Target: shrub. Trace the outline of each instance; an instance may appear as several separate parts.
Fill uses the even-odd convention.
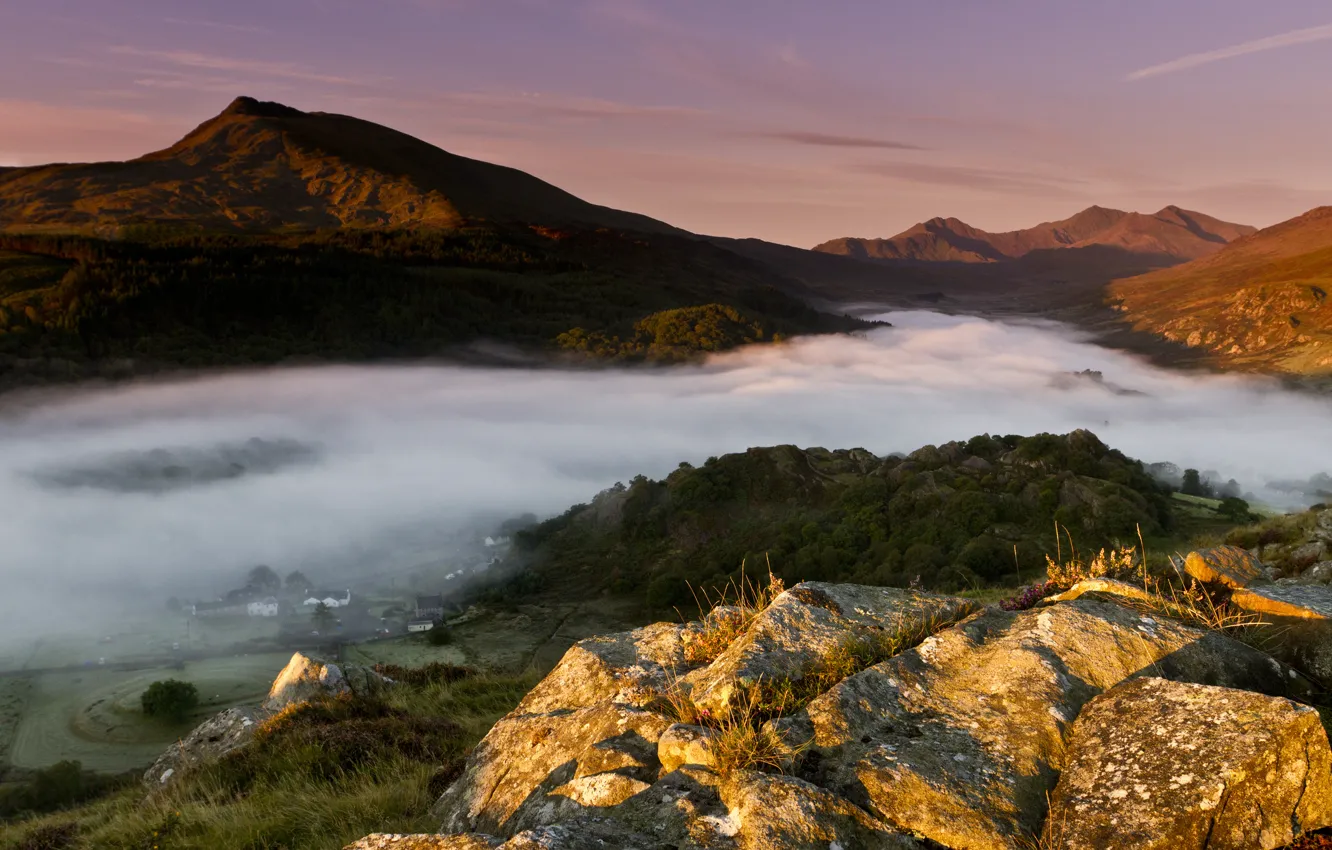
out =
[[[422,687],[434,684],[446,684],[462,680],[475,675],[476,671],[472,668],[438,662],[431,662],[419,667],[403,667],[399,665],[385,664],[376,665],[375,670],[396,682],[404,683],[413,687]]]
[[[147,716],[175,722],[182,722],[199,705],[199,694],[195,685],[174,679],[152,682],[141,698],[142,709]]]
[[[54,823],[39,826],[28,833],[15,846],[16,850],[65,850],[76,846],[79,826],[75,823]]]
[[[433,627],[424,633],[425,641],[432,646],[443,646],[451,644],[455,638],[450,629],[442,623],[437,622]]]

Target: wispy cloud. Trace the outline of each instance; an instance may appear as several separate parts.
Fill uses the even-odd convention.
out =
[[[912,183],[963,188],[1006,194],[1019,194],[1052,197],[1068,197],[1077,195],[1073,187],[1086,182],[1081,179],[1048,175],[1027,171],[1016,171],[965,166],[906,163],[869,163],[855,166],[854,170],[861,173],[874,174]]]
[[[1133,71],[1125,77],[1125,81],[1134,81],[1189,69],[1223,60],[1271,50],[1332,39],[1332,24],[1328,24],[1295,30],[1210,51],[1192,54],[1173,60]]]
[[[763,132],[751,134],[756,137],[782,141],[811,146],[843,148],[860,148],[902,150],[925,150],[917,145],[892,140],[811,132],[789,131],[791,132]]]
[[[343,85],[363,85],[366,81],[322,73],[304,66],[288,62],[278,62],[220,56],[181,50],[159,51],[121,45],[110,48],[110,52],[119,55],[149,59],[182,67],[219,71],[228,71],[259,76]]]

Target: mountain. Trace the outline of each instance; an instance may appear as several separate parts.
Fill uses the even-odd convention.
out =
[[[554,227],[601,227],[657,233],[683,232],[648,217],[597,206],[518,170],[454,155],[403,133],[350,116],[306,111],[242,96],[169,148],[126,162],[51,165],[0,170],[0,230],[114,233],[128,225],[165,223],[204,231],[253,230],[310,230],[335,227],[421,227],[454,228],[470,224],[519,222]]]
[[[1186,348],[1207,363],[1229,369],[1264,372],[1322,381],[1332,378],[1332,225],[1332,207],[1322,207],[1235,241],[1216,253],[1189,263],[1112,283],[1106,295],[1120,322]]]
[[[1235,239],[1254,232],[1255,228],[1231,223],[1169,205],[1151,216],[1093,206],[1065,220],[1043,223],[1027,229],[995,234],[975,228],[955,218],[933,218],[888,239],[841,238],[814,247],[815,251],[875,260],[905,260],[958,263],[994,263],[1017,260],[1039,251],[1108,247],[1163,265],[1171,265],[1211,254]]]

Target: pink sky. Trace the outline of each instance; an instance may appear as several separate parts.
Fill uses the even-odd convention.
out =
[[[121,0],[43,0],[7,10],[0,32],[0,165],[126,158],[166,146],[241,94],[377,120],[459,153],[524,169],[592,201],[649,214],[694,231],[808,245],[839,236],[888,236],[932,215],[953,215],[990,230],[1010,229],[1064,216],[1094,203],[1148,212],[1173,203],[1237,221],[1266,226],[1332,199],[1332,8],[1317,0],[1257,4],[1244,0],[1128,0],[1115,4],[963,0],[945,4],[875,0],[660,0]]]

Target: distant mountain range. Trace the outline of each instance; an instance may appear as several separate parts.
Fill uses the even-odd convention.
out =
[[[1039,251],[1101,247],[1110,247],[1166,265],[1188,261],[1214,253],[1235,239],[1254,232],[1257,228],[1231,223],[1171,205],[1151,215],[1092,206],[1065,220],[1042,223],[1027,229],[997,233],[985,232],[955,218],[933,218],[888,239],[840,238],[814,247],[815,251],[873,260],[905,260],[958,263],[993,263],[1017,260]]]
[[[1152,215],[1092,207],[1064,220],[1006,233],[985,232],[953,218],[935,218],[888,239],[838,239],[809,250],[755,240],[699,236],[642,215],[595,205],[521,171],[451,154],[398,131],[348,116],[310,112],[242,97],[169,148],[129,161],[0,169],[0,386],[83,377],[164,368],[304,360],[450,356],[477,343],[504,343],[528,352],[563,349],[581,357],[668,359],[793,334],[864,327],[838,314],[846,303],[993,315],[1040,315],[1089,325],[1126,347],[1232,368],[1302,375],[1332,375],[1327,352],[1332,281],[1332,214],[1323,208],[1263,232],[1170,205]]]
[[[0,171],[0,230],[112,232],[127,225],[168,223],[204,230],[309,230],[340,227],[455,228],[474,222],[524,222],[556,227],[601,227],[656,233],[683,232],[653,219],[592,204],[521,171],[455,155],[398,131],[349,116],[307,112],[242,96],[169,148],[126,162],[49,165]]]

